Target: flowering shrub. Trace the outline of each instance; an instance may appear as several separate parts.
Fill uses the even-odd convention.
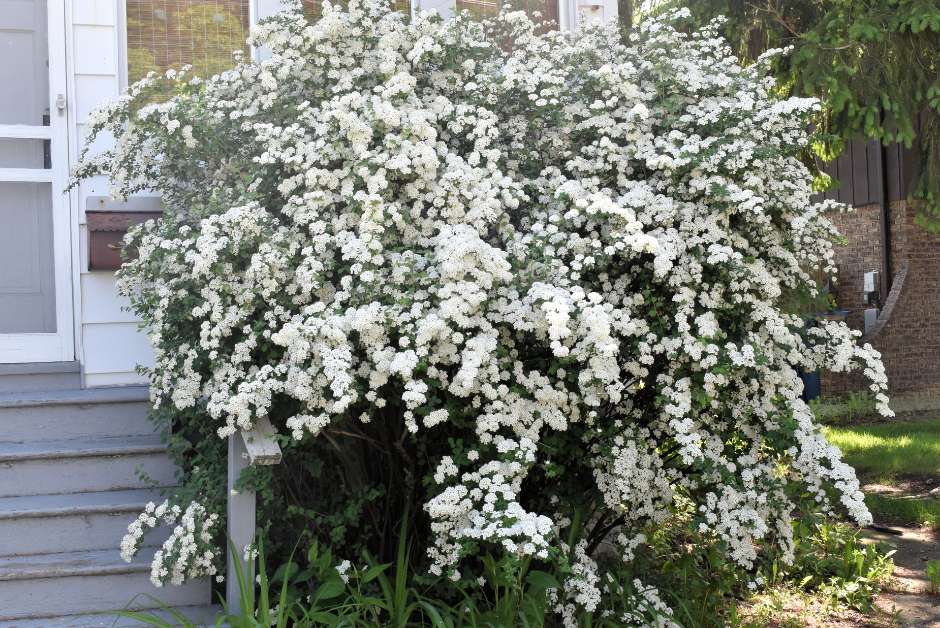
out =
[[[593,30],[573,38],[539,29],[521,12],[504,13],[490,22],[401,15],[377,0],[351,0],[346,8],[324,4],[322,19],[309,24],[298,10],[273,18],[252,36],[273,55],[203,81],[173,74],[178,96],[163,104],[136,105],[138,96],[160,78],[150,77],[92,118],[92,132],[115,135],[115,149],[85,158],[76,177],[108,174],[119,197],[143,190],[160,191],[168,211],[129,236],[140,255],[120,272],[120,286],[149,327],[156,358],[150,381],[155,405],[195,413],[223,438],[269,414],[282,433],[300,442],[346,434],[402,452],[405,496],[417,496],[426,516],[428,569],[460,581],[480,576],[479,556],[490,553],[520,567],[532,560],[567,574],[551,599],[570,625],[575,609],[600,612],[612,590],[599,575],[598,547],[609,541],[627,564],[646,542],[646,533],[680,512],[742,568],[753,568],[761,546],[775,546],[791,557],[795,497],[809,493],[821,513],[837,507],[861,524],[870,521],[854,472],[824,438],[803,400],[797,370],[864,368],[883,413],[889,414],[880,355],[841,322],[809,328],[779,307],[783,288],[812,287],[811,268],[832,268],[832,202],[812,203],[809,173],[794,156],[807,141],[806,121],[818,103],[809,99],[776,100],[763,61],[742,69],[711,27],[686,36],[666,21],[651,21],[625,41],[615,29]],[[637,603],[620,615],[623,624],[672,621],[659,593],[640,580],[616,585]]]

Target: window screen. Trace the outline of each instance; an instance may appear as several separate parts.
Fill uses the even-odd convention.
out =
[[[481,18],[496,15],[502,6],[508,5],[515,10],[522,10],[535,19],[534,13],[540,13],[539,21],[547,21],[555,23],[557,29],[558,15],[558,0],[513,0],[509,1],[501,0],[456,0],[456,6],[457,10],[468,12],[472,15]]]
[[[310,19],[316,19],[320,17],[322,10],[322,0],[302,0],[302,2],[306,16]],[[411,2],[410,0],[392,0],[393,7],[397,10],[405,12],[410,12]],[[333,0],[334,7],[337,3],[337,0]]]
[[[240,50],[247,51],[246,40],[249,29],[249,0],[126,0],[128,82],[133,83],[152,71],[159,73],[188,64],[193,66],[193,73],[203,78],[233,67],[233,51]]]
[[[161,74],[172,68],[177,69],[186,64],[193,66],[193,74],[202,77],[207,77],[233,67],[232,51],[241,50],[247,52],[246,39],[249,33],[249,0],[126,0],[128,84],[145,77],[151,70]],[[302,0],[309,19],[317,19],[321,10],[321,0]],[[397,10],[410,11],[410,0],[393,0]]]

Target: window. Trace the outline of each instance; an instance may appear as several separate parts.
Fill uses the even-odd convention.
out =
[[[477,17],[486,17],[496,15],[502,6],[509,4],[513,9],[525,11],[532,18],[537,11],[541,15],[540,20],[554,22],[557,28],[558,18],[558,0],[513,0],[506,2],[499,0],[456,0],[456,9],[460,11],[466,11]]]
[[[193,72],[199,76],[206,77],[232,67],[234,50],[247,51],[246,40],[249,29],[249,0],[126,0],[127,48],[127,68],[129,84],[142,78],[152,71],[159,73],[188,64],[193,66]]]
[[[128,85],[136,82],[152,71],[161,74],[188,64],[192,66],[194,75],[207,77],[233,67],[233,52],[240,50],[247,54],[246,40],[250,27],[250,0],[125,0]],[[319,16],[322,0],[303,0],[304,9],[311,18]],[[278,6],[277,0],[264,0],[265,7],[261,14],[265,15]],[[396,8],[409,11],[409,0],[395,0]],[[154,100],[161,100],[171,94],[158,92],[154,94]]]
[[[310,19],[315,19],[320,16],[322,9],[322,0],[302,0],[303,8],[304,6],[306,16]],[[393,0],[393,6],[398,10],[407,12],[410,11],[411,4],[410,0]]]
[[[233,52],[239,50],[248,52],[245,41],[249,33],[250,21],[249,0],[125,0],[127,45],[127,72],[128,84],[135,82],[152,71],[161,74],[188,64],[192,66],[194,75],[207,77],[233,67]],[[456,0],[456,8],[481,17],[496,14],[502,5],[507,3],[530,14],[541,13],[541,19],[557,23],[559,19],[558,0]],[[303,4],[310,18],[318,16],[322,0],[304,0]],[[406,12],[410,9],[410,0],[394,0],[395,7]],[[161,100],[171,94],[159,91],[152,95],[155,100]],[[276,6],[276,0],[266,0],[269,5]],[[170,90],[170,86],[162,86],[161,90]]]

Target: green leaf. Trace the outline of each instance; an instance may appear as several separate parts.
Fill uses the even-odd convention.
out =
[[[337,624],[341,619],[339,615],[331,612],[321,611],[306,614],[305,618],[312,621],[314,625],[319,624],[324,624],[332,626]]]
[[[553,575],[544,571],[538,570],[531,570],[526,577],[526,581],[534,591],[543,592],[548,589],[561,589],[560,585]]]
[[[346,589],[346,584],[338,577],[335,579],[329,580],[324,583],[318,588],[314,597],[315,600],[326,600],[333,599],[340,596]]]
[[[363,584],[366,584],[372,581],[387,570],[392,564],[381,564],[379,565],[375,565],[366,570],[360,579]]]
[[[431,621],[431,625],[435,628],[452,628],[453,624],[449,619],[446,622],[436,607],[425,601],[419,601],[418,605]]]

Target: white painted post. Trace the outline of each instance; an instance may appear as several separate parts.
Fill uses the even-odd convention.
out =
[[[241,474],[249,465],[249,459],[241,433],[236,433],[228,437],[228,464],[227,533],[229,541],[241,555],[245,586],[254,587],[254,571],[244,559],[243,553],[245,547],[254,541],[256,521],[256,494],[252,491],[244,490],[236,491],[235,486]],[[229,613],[236,615],[241,613],[240,594],[232,550],[230,546],[227,552],[226,597]]]
[[[228,539],[241,556],[245,586],[254,587],[255,571],[244,558],[244,548],[255,541],[256,521],[256,496],[254,491],[236,490],[235,486],[243,471],[253,465],[274,465],[280,463],[282,454],[276,439],[277,432],[266,416],[257,420],[253,429],[247,432],[240,431],[228,437],[227,508],[227,533]],[[240,593],[236,575],[234,555],[230,546],[227,550],[226,601],[230,613],[236,615],[241,612]]]

